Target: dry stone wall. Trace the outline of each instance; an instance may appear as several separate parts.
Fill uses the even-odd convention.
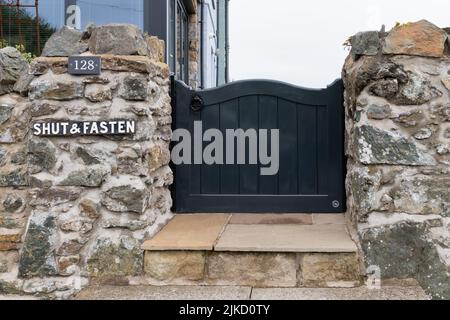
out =
[[[171,216],[172,202],[169,187],[174,178],[170,169],[171,109],[169,91],[170,83],[168,66],[162,62],[165,46],[156,38],[146,36],[135,27],[128,25],[109,25],[96,27],[91,25],[84,33],[66,27],[53,36],[45,46],[44,56],[36,59],[28,66],[14,48],[0,49],[0,66],[2,73],[0,104],[0,293],[15,293],[43,295],[55,298],[67,298],[89,283],[101,282],[126,284],[129,277],[141,275],[143,267],[143,253],[140,248],[143,240],[153,235]],[[136,134],[124,136],[36,137],[30,130],[33,123],[59,121],[101,121],[118,119],[135,120]],[[97,76],[76,76],[68,74],[68,54],[99,55],[102,59],[102,74]]]
[[[346,122],[346,150],[349,158],[347,185],[349,216],[357,233],[366,266],[380,268],[382,279],[401,279],[414,278],[435,298],[450,298],[450,83],[450,61],[448,36],[445,31],[424,20],[397,26],[389,32],[361,32],[351,38],[352,49],[344,67]]]

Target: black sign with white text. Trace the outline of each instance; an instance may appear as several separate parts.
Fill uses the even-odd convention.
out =
[[[74,75],[99,75],[101,72],[101,58],[96,56],[70,56],[68,64],[68,73]]]
[[[37,122],[32,125],[32,131],[34,136],[42,136],[46,137],[57,136],[81,136],[112,135],[131,135],[136,133],[136,125],[135,121],[129,120],[109,120],[107,121],[87,121],[75,122],[71,121],[51,122]]]

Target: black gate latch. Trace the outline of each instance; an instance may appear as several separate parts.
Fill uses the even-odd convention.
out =
[[[204,102],[201,96],[197,95],[194,95],[192,98],[191,103],[191,107],[192,111],[197,112],[201,111],[204,105]]]

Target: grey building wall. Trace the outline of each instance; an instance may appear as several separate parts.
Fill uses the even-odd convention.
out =
[[[224,85],[229,81],[228,72],[229,48],[229,43],[228,39],[229,35],[228,30],[228,14],[229,0],[218,0],[218,66],[217,85]]]
[[[202,21],[203,25],[202,31],[203,69],[202,73],[203,77],[203,88],[209,88],[217,86],[218,58],[217,54],[218,52],[218,27],[217,23],[218,11],[218,0],[203,0],[203,17]]]

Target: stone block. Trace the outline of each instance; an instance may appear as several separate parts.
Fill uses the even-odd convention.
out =
[[[0,104],[0,125],[1,125],[8,121],[11,117],[14,106],[9,104]]]
[[[102,203],[105,207],[114,212],[133,212],[143,214],[147,207],[148,196],[146,186],[139,178],[132,176],[122,176],[120,177],[112,177],[105,183],[102,189],[103,191]]]
[[[0,128],[0,144],[12,145],[13,144],[23,142],[27,136],[29,129],[30,120],[29,105],[25,99],[17,95],[9,94],[11,95],[0,96],[0,122],[3,122],[2,128]]]
[[[370,31],[368,32],[360,32],[353,36],[350,40],[352,47],[351,53],[355,55],[364,55],[373,56],[377,55],[381,45],[379,34],[377,31]]]
[[[28,185],[28,173],[22,168],[13,168],[10,170],[0,170],[0,187],[23,187]]]
[[[441,80],[443,84],[450,94],[450,77],[448,78],[446,78]]]
[[[65,101],[74,99],[83,98],[84,94],[85,84],[73,81],[57,82],[51,82],[47,80],[42,80],[39,78],[37,78],[31,82],[29,96],[32,101],[42,99],[62,101]]]
[[[3,208],[6,212],[11,214],[21,212],[26,204],[26,199],[24,199],[23,195],[18,193],[12,193],[14,192],[8,193],[6,195],[6,190],[5,192],[5,197],[6,198],[0,197],[4,199],[2,201]]]
[[[354,166],[349,173],[347,178],[348,182],[348,191],[352,196],[354,200],[352,204],[354,209],[358,211],[358,219],[364,220],[368,213],[374,210],[376,205],[376,193],[380,188],[382,177],[381,171],[372,171],[365,167]]]
[[[66,73],[68,69],[68,57],[38,57],[31,62],[29,69],[29,73],[33,75],[38,76],[45,74],[50,70],[57,75]]]
[[[367,115],[369,119],[378,120],[382,120],[390,117],[392,111],[390,106],[388,105],[379,105],[373,104],[368,107],[367,111]]]
[[[29,191],[30,199],[30,206],[38,206],[51,207],[75,201],[81,196],[82,189],[78,188],[66,187],[65,188],[59,187],[52,187],[54,188],[42,189],[32,189]]]
[[[6,229],[0,229],[0,242],[20,243],[21,242],[22,234],[22,230]]]
[[[75,256],[62,257],[58,258],[58,265],[59,273],[63,276],[69,276],[74,274],[78,265],[79,264],[81,259],[79,255],[73,255]]]
[[[28,150],[29,158],[28,156],[29,171],[32,175],[43,171],[48,171],[52,169],[55,165],[57,160],[56,157],[56,149],[50,140],[46,139],[31,139],[28,145]]]
[[[85,146],[79,146],[75,148],[75,155],[81,159],[85,165],[98,165],[102,163],[104,158],[105,158],[105,153],[99,149]]]
[[[365,260],[368,266],[372,265],[377,266],[381,269],[381,275],[382,279],[390,279],[394,278],[401,279],[413,278],[417,279],[426,292],[432,294],[435,299],[448,299],[450,296],[450,276],[448,268],[440,257],[432,241],[428,238],[429,228],[427,225],[419,222],[400,222],[395,224],[364,229],[360,231],[361,242]]]
[[[87,42],[83,41],[82,42],[83,32],[82,32],[70,27],[65,26],[52,35],[46,43],[41,56],[48,57],[67,57],[75,55],[80,55],[88,50],[88,46]]]
[[[96,187],[100,187],[105,180],[111,172],[111,170],[109,167],[102,165],[97,165],[93,166],[87,167],[86,168],[69,173],[65,179],[58,184],[61,186],[89,187],[93,188]]]
[[[85,97],[90,101],[95,103],[96,102],[101,102],[108,101],[112,100],[112,93],[111,89],[107,86],[100,84],[91,84],[86,86],[85,93]]]
[[[442,57],[444,54],[445,44],[447,40],[448,36],[446,32],[436,26],[425,20],[422,20],[417,22],[398,26],[391,30],[385,40],[385,43],[383,47],[383,53],[387,54],[391,54],[414,55],[428,57]]]
[[[131,72],[147,74],[151,73],[152,70],[154,70],[154,64],[148,57],[138,56],[126,56],[106,55],[102,55],[102,70],[105,70],[117,72]]]
[[[284,253],[285,254],[275,253],[213,253],[208,257],[207,266],[207,279],[208,283],[216,285],[232,285],[262,287],[295,287],[297,282],[297,261],[296,254]]]
[[[158,169],[169,164],[171,159],[170,160],[171,156],[170,153],[169,146],[163,143],[157,143],[159,144],[155,144],[149,149],[148,154],[148,161],[150,172],[153,172]]]
[[[57,239],[57,235],[56,222],[54,217],[46,213],[34,212],[30,220],[20,258],[19,267],[19,277],[26,278],[52,276],[57,275],[57,268],[54,249]]]
[[[408,72],[408,80],[405,82],[401,82],[397,79],[382,79],[375,82],[369,87],[369,92],[373,95],[387,99],[390,103],[400,105],[421,105],[431,101],[443,95],[442,92],[432,85],[429,79],[417,73]]]
[[[94,27],[89,42],[89,51],[95,54],[131,55],[140,55],[144,56],[148,55],[148,49],[146,41],[144,39],[143,34],[135,25],[121,24],[110,24],[108,25]]]
[[[389,195],[393,198],[394,206],[394,210],[397,212],[415,214],[433,214],[445,216],[449,216],[450,202],[450,177],[443,175],[418,175],[410,177],[405,177],[395,186],[389,191]]]
[[[81,250],[85,245],[87,240],[83,239],[73,239],[65,241],[64,241],[56,251],[58,256],[71,256],[79,254]]]
[[[0,81],[0,95],[2,95],[13,91],[13,88],[15,84],[19,79],[22,74],[27,68],[28,64],[17,49],[11,47],[8,47],[0,49],[0,72],[1,76]]]
[[[87,270],[92,277],[100,278],[114,276],[114,277],[127,276],[140,276],[143,270],[143,252],[139,247],[139,242],[131,237],[126,236],[122,236],[117,243],[111,239],[104,237],[97,239],[94,246],[88,256],[87,261]]]
[[[310,287],[330,287],[339,286],[339,283],[346,285],[356,285],[360,284],[359,265],[358,258],[356,253],[309,253],[302,256],[300,265],[301,275],[299,281],[301,286]]]
[[[61,106],[48,103],[47,102],[35,101],[30,106],[30,112],[32,117],[41,117],[53,115],[55,113],[60,109],[61,109]]]
[[[147,43],[149,51],[149,57],[153,60],[163,63],[165,62],[165,45],[164,41],[157,38],[158,37],[150,36],[146,36],[145,39]]]
[[[96,219],[100,217],[100,213],[101,205],[100,203],[90,199],[82,199],[79,204],[79,208],[82,216],[92,219]]]
[[[199,281],[204,279],[205,274],[206,256],[206,252],[202,251],[146,251],[145,253],[144,268],[145,274],[158,281],[165,281],[182,280]]]
[[[375,164],[398,165],[423,166],[430,165],[434,165],[436,162],[433,157],[420,149],[414,142],[409,140],[401,134],[383,130],[369,125],[364,125],[355,129],[354,140],[353,142],[356,149],[356,156],[361,163],[368,165]]]
[[[67,220],[60,222],[60,228],[63,232],[72,233],[86,234],[92,231],[93,227],[93,223],[90,219],[82,218],[77,218],[73,219]]]
[[[124,78],[119,91],[119,94],[123,99],[131,101],[144,101],[148,100],[149,96],[149,92],[148,79],[141,75],[131,75]]]
[[[16,92],[25,97],[28,96],[28,92],[30,83],[34,80],[35,76],[29,73],[27,68],[21,75],[15,84],[13,88],[14,92]]]
[[[18,250],[19,248],[19,247],[18,243],[8,242],[0,242],[0,251],[7,251]]]

